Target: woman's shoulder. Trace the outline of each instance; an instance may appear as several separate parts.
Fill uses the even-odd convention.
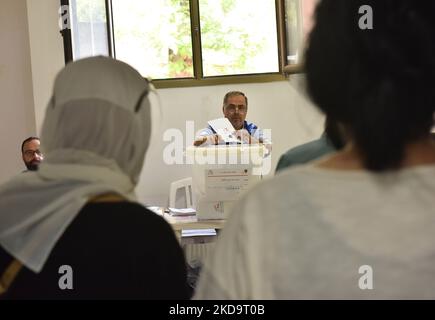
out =
[[[157,218],[158,221],[159,216],[151,211],[141,204],[136,202],[126,201],[121,201],[117,202],[103,202],[87,203],[81,210],[91,214],[99,214],[112,215],[116,216],[120,214],[127,214],[140,217],[145,217],[149,219]]]

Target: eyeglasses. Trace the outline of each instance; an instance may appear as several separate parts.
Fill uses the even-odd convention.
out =
[[[42,152],[39,150],[26,150],[24,153],[25,156],[28,157],[34,157],[35,155],[42,156],[43,156]]]
[[[235,113],[237,108],[239,113],[246,113],[247,111],[247,106],[242,105],[238,106],[234,105],[229,105],[225,107],[225,110],[230,113]]]

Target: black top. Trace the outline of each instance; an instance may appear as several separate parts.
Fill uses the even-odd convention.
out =
[[[41,272],[37,274],[24,267],[20,272],[7,293],[3,298],[10,299],[189,299],[190,295],[186,279],[186,265],[183,253],[171,227],[164,219],[136,203],[122,202],[112,202],[110,203],[90,203],[83,208],[61,237],[52,251]],[[59,282],[67,284],[65,271],[59,272],[60,266],[67,265],[72,268],[72,279],[73,289],[59,289]],[[2,274],[13,258],[0,246],[0,274]]]

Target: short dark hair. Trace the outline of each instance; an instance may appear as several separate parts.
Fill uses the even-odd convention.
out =
[[[305,64],[308,93],[321,110],[343,125],[347,133],[361,152],[365,168],[374,171],[381,171],[399,168],[405,153],[405,145],[429,136],[435,104],[435,91],[432,86],[435,75],[435,21],[432,16],[435,11],[435,1],[396,0],[322,0],[317,8],[315,18],[316,23],[311,33],[305,56]],[[361,29],[359,23],[362,16],[358,10],[364,5],[369,5],[372,9],[374,20],[373,29]]]
[[[324,131],[331,144],[333,145],[336,150],[340,150],[343,149],[346,143],[342,132],[339,123],[331,118],[327,116],[325,120],[325,126],[324,124],[325,129]]]
[[[33,140],[37,140],[40,141],[40,139],[38,137],[32,136],[27,138],[22,142],[21,149],[22,154],[24,151],[24,145],[28,142]]]
[[[245,99],[246,106],[248,106],[248,100],[246,96],[243,92],[239,91],[231,91],[227,93],[226,93],[223,100],[223,106],[226,106],[228,101],[228,98],[235,96],[243,96]]]

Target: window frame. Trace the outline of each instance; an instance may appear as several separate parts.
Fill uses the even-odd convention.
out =
[[[193,62],[194,78],[153,79],[153,83],[156,88],[173,88],[203,86],[230,84],[270,82],[287,80],[286,61],[287,50],[286,41],[285,8],[284,0],[275,0],[277,29],[278,61],[279,68],[278,72],[215,76],[203,77],[203,71],[201,45],[201,31],[199,11],[199,0],[189,0]],[[113,13],[112,0],[105,0],[106,16],[109,56],[116,57],[116,48],[114,36],[113,21]],[[65,64],[73,60],[73,51],[71,33],[71,29],[66,28],[61,31],[64,47]],[[67,5],[69,7],[69,0],[60,0],[61,6]]]
[[[288,76],[295,74],[305,73],[304,57],[302,57],[298,63],[287,63],[287,60],[283,60],[285,61],[283,68],[283,72]],[[298,21],[297,22],[300,35],[302,38],[302,45],[306,45],[308,40],[307,36],[302,29],[304,27],[301,25],[306,17],[302,12],[302,16],[298,16]],[[284,23],[284,29],[287,33],[289,31],[287,25],[286,25],[288,17],[286,17],[286,12],[285,12],[287,0],[283,0],[283,5],[282,7],[284,11],[283,18],[282,22]],[[320,0],[314,0],[314,5],[312,15],[312,19],[314,19],[315,11],[316,7]],[[302,2],[305,0],[294,0],[298,2],[297,6],[300,11],[303,6]],[[285,38],[286,43],[288,38]]]

